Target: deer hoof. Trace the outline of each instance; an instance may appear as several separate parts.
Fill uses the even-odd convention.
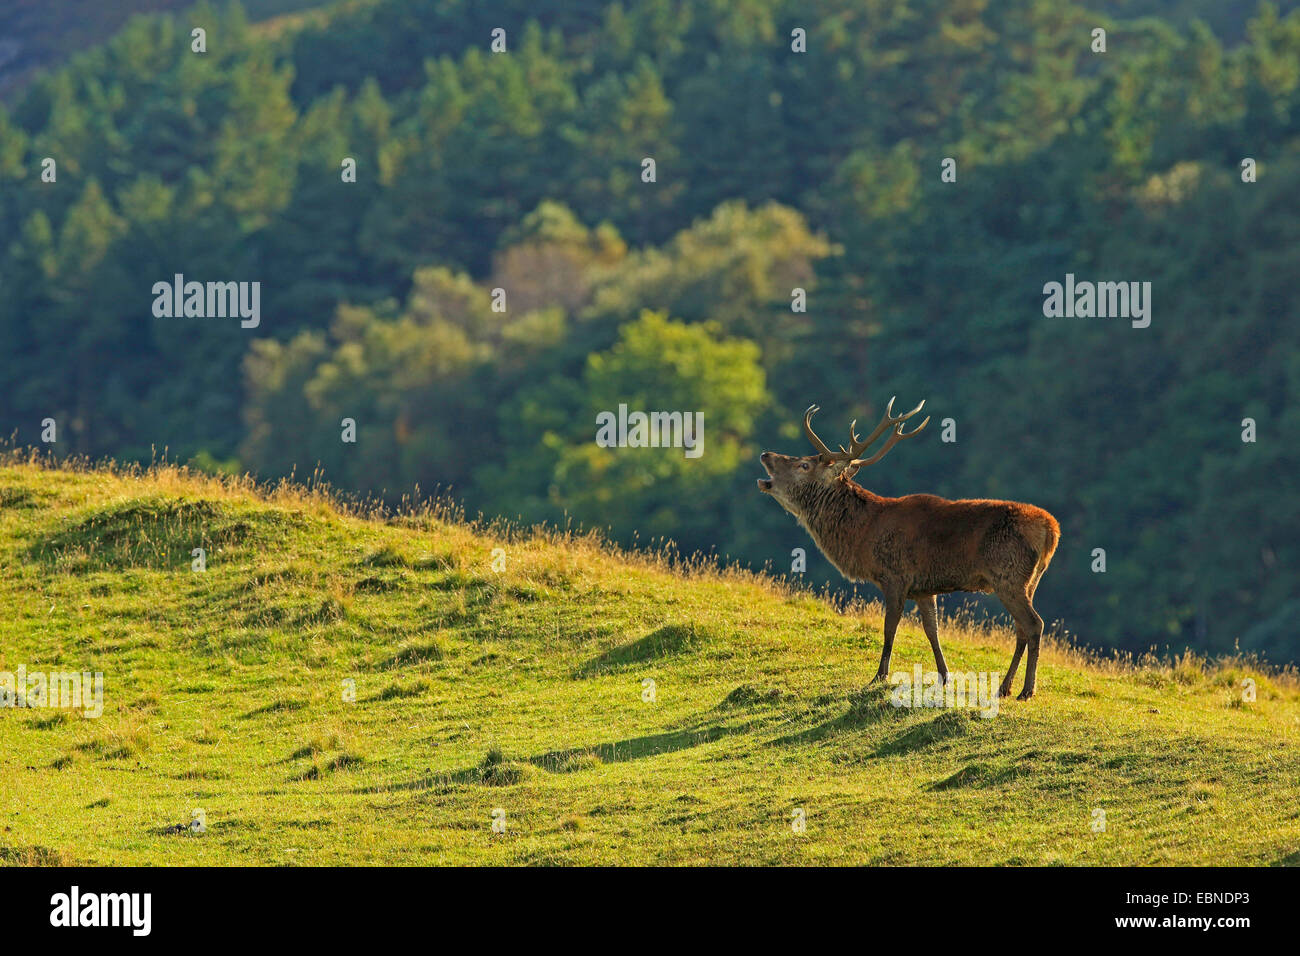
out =
[[[885,682],[887,678],[887,672],[883,671],[878,671],[870,682],[870,685],[874,685]]]
[[[1017,696],[1017,700],[1024,701],[1031,699],[1034,695],[1034,690],[1031,688],[1026,688]]]
[[[1012,690],[1010,686],[1004,684],[999,687],[998,693],[998,697],[1002,698],[1011,696]]]

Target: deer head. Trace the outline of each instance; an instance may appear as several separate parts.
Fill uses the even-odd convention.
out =
[[[895,399],[891,398],[879,425],[863,440],[856,434],[856,420],[850,425],[850,444],[832,452],[811,427],[811,418],[819,409],[817,405],[810,406],[803,416],[803,430],[818,453],[801,457],[765,452],[759,458],[770,477],[758,480],[759,490],[772,496],[788,510],[797,515],[820,492],[832,489],[837,482],[847,482],[862,468],[879,462],[897,443],[918,433],[929,423],[929,416],[910,432],[904,432],[903,422],[918,413],[925,404],[924,400],[913,409],[898,416],[892,416],[892,406]],[[890,435],[885,444],[870,458],[858,457],[888,430]]]

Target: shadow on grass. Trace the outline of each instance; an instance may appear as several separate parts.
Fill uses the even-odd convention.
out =
[[[943,710],[931,719],[911,726],[882,744],[875,752],[876,757],[898,756],[919,751],[946,740],[964,736],[972,730],[972,720],[980,719],[974,712],[962,709]]]
[[[250,719],[271,714],[296,711],[308,707],[307,702],[295,699],[281,699],[269,703],[241,715],[241,719]]]
[[[477,766],[454,772],[437,773],[430,771],[412,780],[394,783],[382,783],[354,789],[353,794],[371,794],[395,792],[431,790],[437,792],[446,792],[468,787],[511,787],[528,780],[535,771],[531,766],[515,761],[502,761],[494,763],[488,760]]]
[[[991,763],[971,762],[949,777],[930,785],[927,789],[933,792],[939,792],[958,789],[990,789],[1012,782],[1020,777],[1029,775],[1032,771],[1026,767],[1014,765],[1002,765]]]
[[[700,648],[718,636],[715,628],[693,623],[666,625],[634,641],[615,647],[586,662],[573,672],[573,678],[583,678],[605,673],[617,672],[647,661],[683,654]]]
[[[519,761],[508,761],[493,752],[480,766],[449,773],[429,773],[410,781],[370,786],[353,791],[360,794],[433,789],[442,791],[475,785],[510,786],[528,779],[528,771],[535,767],[554,773],[572,773],[609,763],[620,763],[679,751],[714,742],[730,735],[752,729],[752,723],[737,725],[703,724],[661,733],[628,738],[617,741],[550,751]]]
[[[895,708],[890,702],[889,688],[882,684],[870,686],[849,698],[847,710],[810,728],[777,738],[769,742],[768,746],[799,746],[818,742],[843,734],[861,730],[879,724],[900,720],[904,713],[901,708]]]
[[[373,668],[379,670],[389,670],[443,660],[448,656],[450,644],[444,639],[436,638],[426,641],[409,643]]]
[[[529,759],[530,763],[548,770],[563,772],[582,768],[573,766],[575,758],[590,754],[598,763],[620,763],[675,752],[713,742],[747,728],[715,724],[629,738],[620,741],[548,752]]]

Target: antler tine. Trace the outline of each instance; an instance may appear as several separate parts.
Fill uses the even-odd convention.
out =
[[[924,406],[926,400],[923,399],[920,403],[911,410],[897,417],[894,421],[904,421],[910,418],[919,412]]]
[[[891,414],[896,395],[889,400],[883,417],[880,422],[870,435],[864,440],[858,440],[855,434],[850,448],[845,450],[850,456],[855,458],[887,431],[918,413],[924,406],[925,400],[921,401],[915,408],[898,416]]]
[[[892,396],[887,405],[884,415],[879,423],[865,441],[858,443],[861,447],[857,448],[855,455],[858,454],[877,439],[889,428],[896,422],[892,416],[892,407],[897,396]]]
[[[902,421],[919,410],[920,406],[902,418],[896,420],[893,432],[878,452],[869,459],[850,461],[850,467],[863,467],[873,465],[879,461],[900,441],[914,436],[926,427],[930,419],[930,415],[910,432],[904,432]]]
[[[808,438],[819,454],[828,460],[833,460],[837,457],[814,432],[811,425],[811,416],[820,410],[816,404],[810,406],[805,412],[803,420],[803,428]]]
[[[841,453],[851,460],[858,452],[851,450],[859,441],[856,432],[856,419],[850,424],[850,447],[846,448],[843,444],[839,446]]]

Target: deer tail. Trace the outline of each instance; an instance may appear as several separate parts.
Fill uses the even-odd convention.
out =
[[[1047,519],[1041,527],[1042,533],[1042,543],[1039,550],[1038,566],[1038,575],[1045,571],[1057,547],[1060,537],[1060,525],[1054,517],[1047,515]]]

